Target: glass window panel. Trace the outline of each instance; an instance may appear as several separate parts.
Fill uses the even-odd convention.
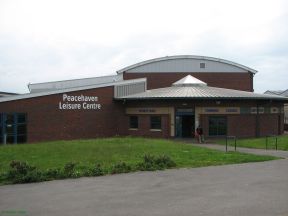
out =
[[[6,118],[6,124],[14,124],[14,115],[12,114],[8,114]]]
[[[161,116],[151,116],[150,121],[150,128],[153,129],[161,129]]]
[[[19,124],[21,125],[17,125],[17,135],[25,135],[26,134],[26,130],[27,130],[26,124]]]
[[[130,128],[136,128],[137,130],[138,126],[138,117],[136,116],[130,116]]]
[[[6,131],[7,135],[13,135],[14,133],[14,125],[10,124],[7,124],[6,127]]]
[[[26,121],[26,114],[22,113],[18,113],[17,116],[17,122],[20,123],[25,123]]]
[[[223,135],[221,136],[226,135],[226,120],[224,119],[219,119],[218,124],[218,135]]]
[[[226,117],[216,116],[212,117],[209,117],[209,135],[212,136],[223,136],[227,134],[227,122]]]
[[[6,143],[9,144],[13,144],[14,142],[14,136],[7,136],[7,140]]]
[[[217,134],[217,121],[214,117],[210,117],[209,120],[209,135],[214,136],[218,135]]]
[[[27,138],[26,135],[22,135],[24,136],[17,136],[17,143],[26,143],[27,142]]]

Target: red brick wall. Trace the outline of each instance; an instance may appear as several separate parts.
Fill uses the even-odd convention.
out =
[[[102,107],[101,110],[58,110],[58,104],[62,99],[62,94],[53,95],[0,103],[0,113],[10,113],[15,112],[28,114],[28,142],[33,142],[53,140],[63,140],[105,137],[120,135],[128,135],[158,137],[164,137],[168,138],[170,135],[170,120],[168,115],[162,115],[162,131],[150,131],[150,119],[149,115],[140,115],[138,131],[129,130],[129,117],[125,113],[125,107],[165,107],[169,106],[177,108],[193,108],[196,106],[217,106],[214,101],[171,100],[159,101],[155,100],[145,101],[125,101],[113,101],[113,87],[102,88],[66,93],[69,95],[74,95],[97,96]],[[256,115],[228,115],[228,135],[247,136],[255,136]],[[278,129],[278,114],[272,114],[266,115],[260,114],[259,120],[260,124],[260,131],[259,135],[263,136],[267,134],[277,133]],[[223,101],[220,106],[255,106],[256,101],[229,101],[225,102]],[[202,115],[201,122],[205,135],[208,135],[208,116]],[[280,133],[283,133],[283,113],[281,116]],[[271,104],[268,101],[269,106],[280,106],[281,103]]]
[[[279,134],[279,126],[281,127],[281,124],[279,124],[279,122],[278,115],[272,114],[268,115],[268,114],[264,115],[259,115],[259,123],[260,121],[259,128],[259,134],[260,136],[264,136],[272,134],[274,135]],[[280,127],[280,131],[281,129]],[[281,122],[281,119],[280,120]]]
[[[228,116],[227,121],[227,127],[228,129],[227,134],[230,136],[246,137],[254,137],[256,134],[256,119],[254,115],[245,115],[241,114],[241,116],[237,115],[232,115]]]
[[[147,88],[150,89],[169,87],[175,82],[184,77],[190,74],[191,75],[207,83],[208,86],[224,88],[240,90],[247,91],[253,91],[253,74],[251,73],[205,73],[201,72],[197,73],[143,73],[128,73],[124,72],[123,77],[125,80],[130,79],[142,78],[147,77]]]
[[[248,137],[257,137],[257,131],[256,127],[257,117],[255,114],[243,114],[239,115],[227,115],[227,136]],[[284,133],[282,123],[283,118],[284,117],[280,116],[280,125],[279,123],[278,114],[259,114],[259,136],[264,136],[273,134],[274,135],[279,135]],[[205,136],[209,136],[209,115],[201,115],[201,123],[203,130]]]
[[[138,116],[138,130],[130,129],[128,129],[129,127],[129,117],[127,114],[127,129],[129,130],[129,135],[134,136],[152,137],[159,138],[169,138],[170,136],[170,125],[169,116],[167,115],[156,115],[161,117],[162,130],[160,131],[156,131],[150,130],[150,116],[152,115],[135,115],[133,116]]]
[[[58,110],[58,104],[62,99],[62,94],[59,94],[7,102],[0,103],[0,113],[10,113],[14,112],[23,113],[27,113],[28,122],[27,126],[28,142],[34,142],[52,140],[64,140],[90,138],[114,136],[118,134],[121,135],[126,135],[125,132],[128,133],[121,127],[121,123],[125,117],[125,113],[124,106],[120,103],[113,103],[113,94],[114,94],[113,87],[102,88],[66,93],[70,95],[98,96],[99,101],[95,103],[101,103],[101,110]]]

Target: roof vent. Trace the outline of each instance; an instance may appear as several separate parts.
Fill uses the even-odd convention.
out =
[[[172,84],[174,86],[207,86],[207,83],[204,82],[190,75],[188,75],[183,78]]]

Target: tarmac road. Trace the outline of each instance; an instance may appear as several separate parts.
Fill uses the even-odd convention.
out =
[[[63,180],[29,184],[0,186],[0,216],[6,216],[32,215],[39,216],[45,215],[62,216],[86,216],[90,215],[97,216],[148,216],[189,216],[207,215],[220,216],[288,216],[288,159],[246,164],[229,165],[188,169],[180,169],[152,172],[142,172],[109,176]]]

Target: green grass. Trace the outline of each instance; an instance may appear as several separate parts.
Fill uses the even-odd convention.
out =
[[[183,167],[199,167],[215,165],[231,164],[238,163],[254,162],[277,159],[275,157],[269,156],[259,156],[235,152],[230,152],[226,153],[214,150],[210,150],[205,148],[196,147],[186,144],[167,140],[157,139],[134,138],[129,137],[125,138],[113,138],[86,140],[62,141],[49,142],[33,144],[9,145],[0,147],[0,156],[1,160],[0,169],[0,173],[6,172],[9,167],[9,163],[13,160],[25,161],[41,170],[45,170],[49,168],[60,168],[69,162],[78,162],[77,168],[81,170],[81,166],[92,166],[99,162],[104,167],[108,169],[114,164],[121,161],[130,164],[132,166],[143,160],[144,154],[160,155],[165,154],[173,159],[176,163],[178,168]]]
[[[261,149],[265,149],[266,147],[266,137],[264,137],[262,138],[243,139],[241,139],[237,140],[237,146],[241,147],[252,148]],[[281,150],[288,151],[288,136],[286,135],[281,135],[283,136],[278,136],[277,147],[278,150]],[[267,148],[270,149],[275,149],[275,137],[269,137],[268,139],[268,143]],[[225,145],[227,141],[223,140],[217,140],[216,143]],[[234,140],[229,140],[228,143],[229,145],[234,146]]]

